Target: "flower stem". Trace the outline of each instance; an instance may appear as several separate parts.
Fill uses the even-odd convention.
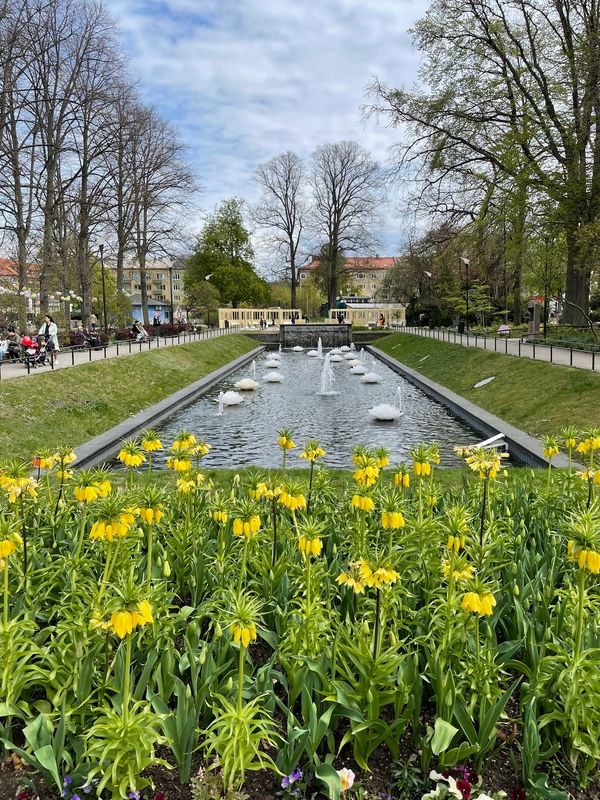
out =
[[[8,557],[5,557],[4,562],[4,590],[3,613],[3,617],[4,627],[6,630],[8,626],[9,610],[9,566]]]
[[[577,661],[579,657],[581,649],[584,617],[585,581],[585,573],[584,569],[580,569],[579,574],[579,587],[577,623],[574,650],[574,660]]]
[[[246,570],[247,554],[249,538],[244,537],[244,543],[243,552],[238,585],[238,594],[242,595],[241,594]]]
[[[274,567],[276,562],[277,544],[277,525],[276,504],[276,500],[274,497],[272,500],[272,515],[273,537],[272,560],[272,566]]]
[[[152,567],[153,536],[153,528],[151,524],[148,527],[147,554],[147,581],[148,589],[151,589]]]
[[[242,710],[243,694],[244,671],[245,649],[244,645],[240,641],[239,654],[238,683],[237,706],[238,715],[241,715]]]
[[[124,670],[122,692],[122,719],[125,727],[128,721],[129,704],[130,682],[131,656],[131,634],[128,634],[126,640],[125,649]]]
[[[75,559],[76,561],[79,557],[82,549],[85,530],[87,513],[87,509],[85,505],[84,505],[81,511],[81,521],[80,526],[77,546],[75,554]]]
[[[310,512],[312,495],[312,489],[314,469],[314,462],[315,461],[311,460],[310,467],[309,488],[308,492],[307,507],[307,516]]]
[[[375,613],[374,626],[373,649],[372,656],[374,661],[377,659],[379,642],[380,613],[381,593],[380,588],[376,588],[376,600]]]

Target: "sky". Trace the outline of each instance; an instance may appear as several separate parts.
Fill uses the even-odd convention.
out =
[[[143,100],[152,104],[179,129],[202,189],[198,203],[205,214],[225,197],[238,196],[251,203],[259,199],[253,176],[258,165],[289,149],[307,159],[318,145],[349,139],[357,142],[384,164],[389,157],[389,148],[398,140],[399,132],[364,116],[362,107],[369,101],[365,90],[375,76],[392,85],[411,86],[417,77],[418,57],[411,44],[408,28],[427,11],[426,0],[215,0],[106,0],[106,4],[119,21],[123,48],[129,57],[131,71]],[[406,234],[406,223],[398,209],[398,187],[391,190],[381,214],[380,255],[396,255]],[[193,223],[200,228],[201,216]]]

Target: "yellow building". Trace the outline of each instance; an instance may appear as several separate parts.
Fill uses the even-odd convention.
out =
[[[406,307],[400,303],[372,303],[358,302],[356,303],[347,303],[346,308],[329,310],[329,320],[338,321],[338,314],[343,315],[345,322],[355,325],[374,328],[378,327],[406,326]]]
[[[396,263],[396,259],[392,257],[350,257],[345,260],[345,268],[352,291],[357,293],[366,298],[375,297],[380,289],[384,278]],[[310,263],[299,268],[298,272],[300,285],[306,282],[314,273],[320,262],[320,258],[314,257]]]
[[[238,326],[246,328],[251,327],[260,328],[260,323],[261,319],[266,321],[268,327],[275,327],[285,324],[291,324],[292,314],[296,315],[296,320],[297,324],[302,324],[302,312],[298,309],[264,308],[218,308],[219,328],[234,326]]]

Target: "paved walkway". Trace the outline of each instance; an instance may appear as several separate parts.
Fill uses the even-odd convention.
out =
[[[210,329],[196,333],[185,332],[173,337],[162,337],[152,338],[146,342],[125,341],[95,349],[61,350],[53,366],[42,366],[30,370],[30,374],[40,374],[54,370],[67,368],[91,362],[114,358],[186,343],[200,341],[238,332],[239,329]],[[0,380],[11,379],[28,375],[27,367],[23,363],[7,361],[0,361]]]
[[[591,370],[596,372],[600,371],[600,352],[573,349],[550,344],[529,343],[520,339],[513,339],[506,337],[486,337],[456,333],[442,329],[429,330],[428,328],[412,327],[396,327],[396,331],[439,340],[470,347],[477,347],[481,349],[499,352],[504,354],[562,365]]]

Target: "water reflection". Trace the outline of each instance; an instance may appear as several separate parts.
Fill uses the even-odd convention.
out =
[[[452,451],[455,444],[474,444],[482,437],[382,363],[366,355],[366,367],[381,376],[381,382],[374,384],[361,383],[360,376],[351,374],[347,361],[333,363],[335,396],[319,396],[323,361],[300,353],[284,351],[278,371],[284,376],[282,383],[267,383],[262,379],[270,370],[265,366],[269,356],[264,354],[256,360],[256,378],[260,384],[259,390],[244,393],[244,402],[238,406],[225,408],[221,417],[217,414],[219,392],[230,390],[241,378],[253,376],[251,365],[245,366],[222,381],[192,405],[174,414],[159,430],[164,444],[169,445],[181,429],[188,429],[212,445],[211,453],[202,461],[205,466],[235,468],[253,465],[266,468],[281,466],[281,454],[276,444],[276,430],[285,427],[292,431],[298,448],[290,453],[289,466],[306,466],[306,462],[298,458],[302,446],[311,438],[317,438],[327,453],[325,463],[331,467],[352,467],[352,448],[359,443],[371,448],[383,446],[390,450],[392,463],[407,459],[411,446],[420,442],[438,441],[443,466],[459,464]],[[369,419],[368,410],[379,403],[392,403],[398,386],[401,386],[403,416],[390,424]],[[154,460],[161,467],[166,458],[165,453]]]

